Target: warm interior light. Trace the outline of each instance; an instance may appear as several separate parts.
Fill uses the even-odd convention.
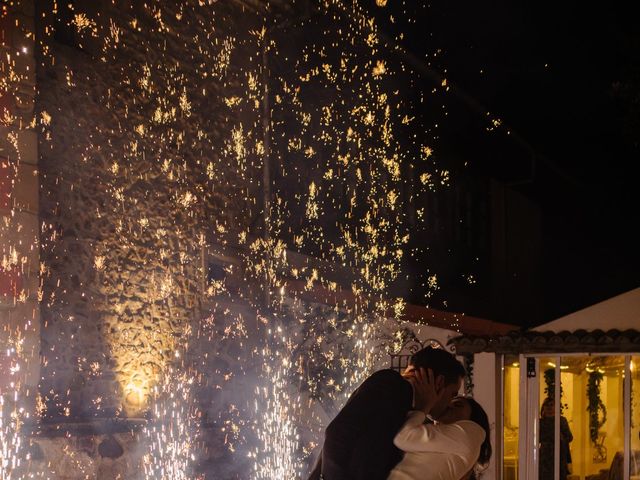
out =
[[[557,367],[556,366],[556,364],[552,362],[548,362],[547,365],[553,368]]]
[[[519,362],[513,362],[512,365],[514,367],[519,367]]]

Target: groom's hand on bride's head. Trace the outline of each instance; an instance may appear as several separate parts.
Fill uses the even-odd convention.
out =
[[[442,396],[445,391],[437,386],[442,383],[440,379],[443,376],[436,376],[431,369],[418,368],[413,370],[413,376],[408,379],[412,385],[414,390],[414,408],[424,411],[426,414],[430,413],[433,407],[443,402]]]
[[[422,367],[416,370],[414,374],[417,380],[427,385],[429,389],[433,391],[436,396],[440,396],[443,392],[445,385],[444,375],[436,375],[432,369],[426,369]]]

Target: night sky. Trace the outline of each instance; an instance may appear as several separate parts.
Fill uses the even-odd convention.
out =
[[[502,127],[519,137],[519,153],[514,154],[513,141],[496,141],[497,146],[490,155],[477,155],[469,167],[503,180],[539,206],[542,216],[542,281],[541,292],[542,314],[535,323],[542,323],[640,286],[640,268],[637,185],[640,153],[640,33],[629,2],[600,2],[592,5],[581,2],[431,2],[390,0],[383,8],[371,1],[368,6],[392,39],[403,32],[402,45],[437,75],[442,75],[455,90],[465,113],[457,116],[453,106],[443,128],[464,142],[491,135],[483,128],[483,110],[502,121]],[[475,120],[460,121],[463,116]],[[424,77],[425,89],[430,82]]]

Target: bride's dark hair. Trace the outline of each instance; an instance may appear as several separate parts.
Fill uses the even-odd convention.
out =
[[[465,399],[471,407],[471,411],[470,420],[482,427],[485,432],[485,438],[481,446],[477,463],[482,466],[487,466],[490,460],[492,453],[492,449],[490,439],[490,426],[487,414],[480,404],[472,398],[466,396]],[[475,474],[471,476],[475,479]]]

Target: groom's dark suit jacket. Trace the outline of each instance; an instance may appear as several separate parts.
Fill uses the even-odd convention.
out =
[[[390,470],[402,459],[402,452],[395,447],[393,439],[403,424],[412,405],[413,394],[411,385],[395,370],[381,370],[372,375],[353,393],[344,407],[326,429],[324,443],[318,464],[309,478],[318,479],[321,471],[324,480],[386,480]]]

